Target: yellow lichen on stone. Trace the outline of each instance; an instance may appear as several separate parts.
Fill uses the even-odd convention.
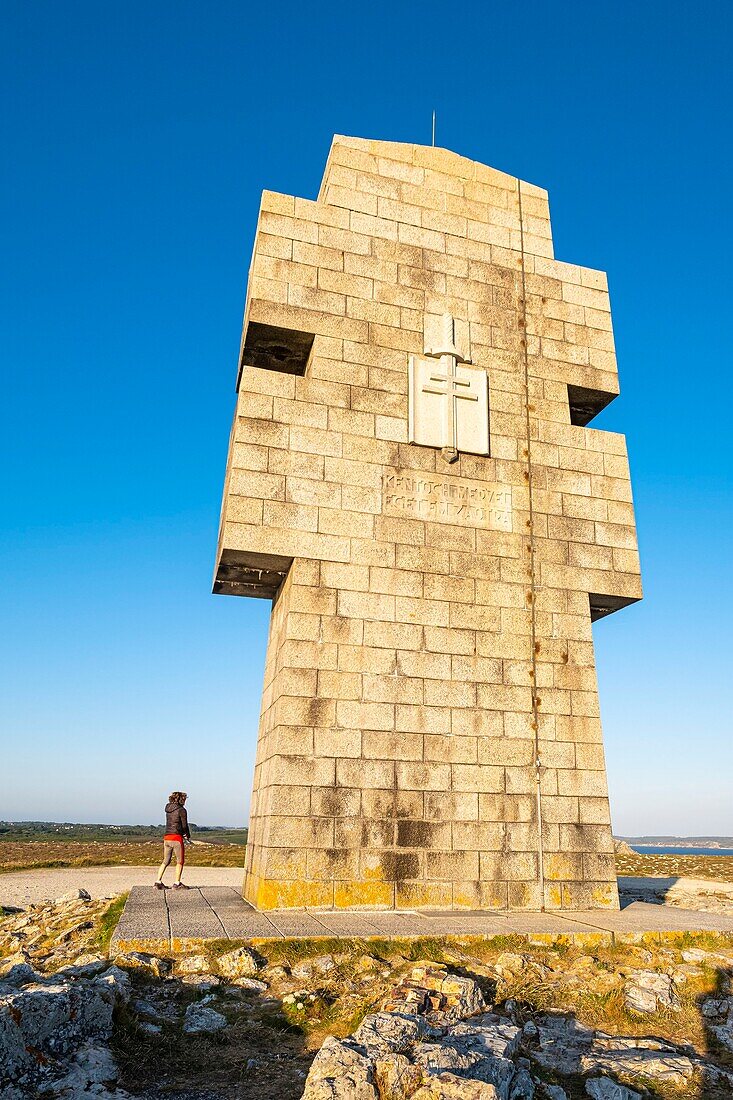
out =
[[[333,883],[284,881],[260,880],[251,899],[256,908],[265,910],[270,909],[280,909],[331,908],[333,903]]]
[[[374,882],[336,882],[334,892],[334,908],[339,909],[357,908],[362,909],[388,909],[393,907],[393,886],[389,883],[373,881]]]

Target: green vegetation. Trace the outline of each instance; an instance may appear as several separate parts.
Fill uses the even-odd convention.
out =
[[[7,842],[21,843],[25,841],[44,842],[129,842],[161,838],[164,825],[123,825],[44,822],[11,822],[1,821],[0,826],[0,843]],[[191,831],[198,839],[209,843],[246,845],[248,829],[219,826],[201,826],[191,823]]]
[[[100,918],[97,933],[97,948],[99,952],[107,954],[111,938],[118,923],[126,902],[129,895],[129,891],[120,895],[113,900]]]
[[[133,865],[152,866],[159,863],[164,826],[87,824],[43,822],[0,822],[0,872],[48,868]],[[248,830],[244,828],[212,827],[198,826],[192,823],[191,832],[196,843],[189,853],[190,862],[202,866],[220,866],[243,867]]]
[[[688,878],[709,879],[726,882],[733,882],[733,856],[725,855],[704,856],[673,854],[668,855],[638,854],[630,855],[616,853],[616,867],[618,875],[631,876],[673,878],[684,877]]]

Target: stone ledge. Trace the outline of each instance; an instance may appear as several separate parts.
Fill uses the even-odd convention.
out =
[[[213,940],[254,943],[300,939],[402,939],[439,937],[448,941],[516,935],[530,943],[570,943],[588,947],[604,943],[672,943],[702,931],[733,935],[733,917],[636,901],[620,911],[484,912],[390,911],[380,912],[331,912],[303,910],[256,911],[234,889],[223,887],[192,888],[185,893],[157,892],[148,887],[135,886],[131,892],[110,945],[114,953],[132,950],[179,954],[190,952]]]

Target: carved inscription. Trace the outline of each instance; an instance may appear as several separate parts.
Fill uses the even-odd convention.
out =
[[[505,531],[512,531],[512,504],[510,487],[476,480],[410,471],[390,470],[383,474],[383,510],[385,514],[487,529]]]

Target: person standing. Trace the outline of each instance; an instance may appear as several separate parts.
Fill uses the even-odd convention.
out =
[[[163,845],[163,861],[159,869],[155,889],[164,889],[163,876],[172,859],[176,861],[176,877],[172,888],[189,889],[181,880],[185,861],[185,844],[191,840],[185,804],[187,797],[187,792],[174,791],[169,795],[169,799],[165,808],[166,818],[166,829]]]

